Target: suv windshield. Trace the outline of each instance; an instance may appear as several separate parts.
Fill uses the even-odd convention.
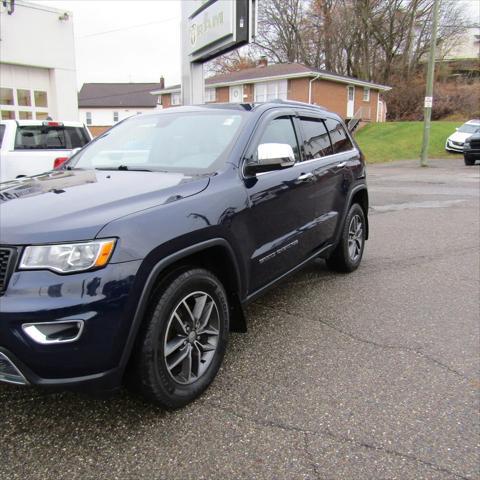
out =
[[[48,126],[36,125],[30,126],[21,126],[17,127],[14,150],[43,149],[71,149],[80,148],[87,144],[90,140],[84,128],[80,127]]]
[[[480,124],[477,125],[473,124],[463,124],[458,130],[459,132],[466,133],[475,133],[480,131]]]
[[[211,111],[213,112],[171,113],[134,117],[119,124],[97,139],[90,145],[76,155],[69,164],[70,167],[90,169],[168,171],[182,172],[192,174],[212,173],[223,163],[223,154],[232,142],[240,126],[243,114],[239,112]]]

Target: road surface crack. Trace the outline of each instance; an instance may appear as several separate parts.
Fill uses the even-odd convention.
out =
[[[350,332],[319,318],[314,318],[314,319],[307,317],[276,307],[272,307],[266,304],[257,302],[257,305],[277,312],[281,312],[287,315],[296,317],[308,321],[317,321],[341,334],[350,338],[358,342],[374,346],[379,348],[404,351],[413,353],[449,372],[466,381],[471,381],[472,379],[464,375],[457,370],[435,358],[429,355],[417,348],[401,345],[385,344],[366,339]]]
[[[330,429],[326,428],[321,430],[310,430],[276,421],[263,419],[241,413],[216,402],[211,402],[206,404],[244,421],[248,421],[258,426],[262,427],[277,428],[284,431],[299,433],[303,434],[304,450],[315,474],[317,478],[321,478],[313,455],[310,450],[308,443],[308,435],[317,436],[321,437],[326,436],[337,442],[344,444],[348,444],[385,454],[395,456],[427,466],[437,471],[451,475],[463,480],[472,480],[470,477],[460,474],[441,466],[427,460],[422,459],[412,454],[404,453],[394,449],[384,447],[363,441],[354,440],[354,439],[333,433]]]

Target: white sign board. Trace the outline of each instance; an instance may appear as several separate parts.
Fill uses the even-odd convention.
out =
[[[196,15],[189,19],[188,27],[189,37],[189,54],[192,54],[226,37],[234,35],[234,3],[230,0],[219,0],[206,8]]]
[[[433,104],[433,97],[425,97],[424,107],[427,108],[432,108]]]

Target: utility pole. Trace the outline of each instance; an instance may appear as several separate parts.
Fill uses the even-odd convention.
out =
[[[434,0],[433,11],[431,39],[431,43],[429,55],[426,84],[426,92],[424,108],[424,119],[423,140],[420,165],[423,167],[427,167],[431,122],[431,115],[433,100],[433,89],[435,65],[436,51],[437,30],[440,4],[440,0]]]

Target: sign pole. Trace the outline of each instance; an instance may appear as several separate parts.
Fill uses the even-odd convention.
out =
[[[420,165],[424,167],[428,166],[428,153],[430,136],[431,120],[431,114],[433,102],[433,88],[436,51],[437,29],[439,12],[440,0],[434,0],[433,11],[431,39],[427,74],[426,93],[424,107],[424,119],[423,140]]]
[[[182,60],[181,89],[182,105],[204,104],[204,85],[203,62],[196,63],[191,61],[189,53],[190,32],[187,27],[192,9],[192,2],[183,1],[181,5],[181,54]]]

